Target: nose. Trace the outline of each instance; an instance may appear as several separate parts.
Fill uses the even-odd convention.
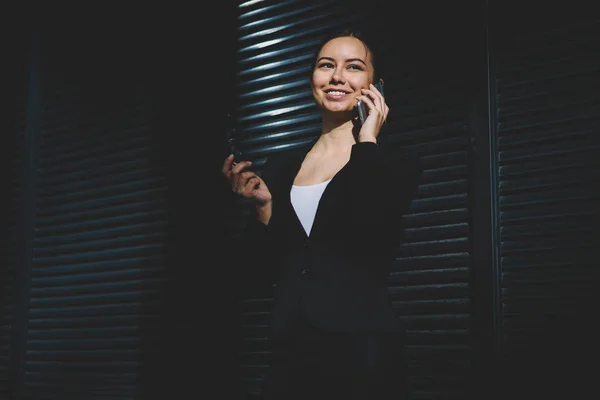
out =
[[[345,83],[345,79],[342,72],[338,69],[335,69],[331,77],[331,83],[337,83],[341,84]]]

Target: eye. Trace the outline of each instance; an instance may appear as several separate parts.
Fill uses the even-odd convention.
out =
[[[332,63],[330,62],[323,62],[318,65],[319,68],[332,68],[334,67]]]
[[[362,71],[363,70],[363,66],[358,64],[349,64],[347,68],[350,69],[354,70],[358,70]]]

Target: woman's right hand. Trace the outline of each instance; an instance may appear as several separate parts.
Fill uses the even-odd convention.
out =
[[[254,172],[248,169],[251,165],[251,161],[241,161],[235,164],[233,155],[231,153],[225,160],[223,164],[222,171],[223,175],[229,182],[233,192],[254,202],[257,208],[261,208],[270,205],[272,198],[270,191],[264,181]]]

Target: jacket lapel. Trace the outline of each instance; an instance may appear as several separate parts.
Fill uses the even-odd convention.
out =
[[[292,188],[293,182],[299,170],[305,155],[309,151],[303,148],[295,151],[285,158],[285,163],[279,167],[279,177],[277,180],[277,187],[276,192],[280,200],[275,207],[273,216],[278,219],[284,224],[284,228],[289,229],[291,234],[302,237],[304,240],[308,237],[291,203],[290,193]]]

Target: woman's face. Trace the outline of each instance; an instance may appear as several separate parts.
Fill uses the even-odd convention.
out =
[[[340,37],[332,40],[325,44],[319,53],[312,75],[312,85],[313,95],[317,104],[322,111],[335,113],[340,112],[354,112],[357,102],[356,97],[362,94],[360,88],[368,88],[373,78],[373,66],[371,60],[371,55],[362,41],[353,37]]]

